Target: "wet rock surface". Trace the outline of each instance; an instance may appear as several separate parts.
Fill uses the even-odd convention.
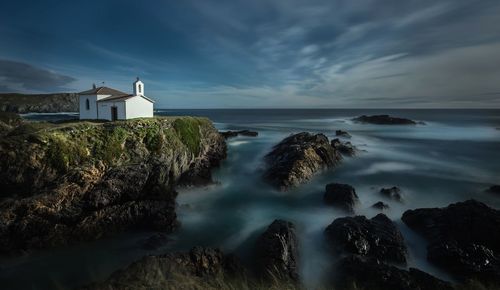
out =
[[[336,130],[335,133],[336,136],[340,137],[351,138],[351,135],[346,131],[340,130]]]
[[[226,139],[239,136],[239,135],[244,136],[250,137],[254,137],[258,136],[258,132],[249,130],[240,130],[238,131],[228,131],[220,132],[221,135]]]
[[[353,187],[347,184],[331,183],[326,185],[325,189],[324,198],[325,203],[334,206],[338,207],[350,213],[354,213],[354,209],[356,205],[359,201],[359,199]]]
[[[402,192],[400,188],[395,186],[393,187],[380,189],[379,193],[383,196],[389,199],[401,202],[403,201]]]
[[[394,117],[387,115],[372,115],[370,116],[364,115],[361,116],[353,119],[354,121],[362,123],[367,123],[381,125],[415,125],[418,123],[414,121],[409,119],[403,118]]]
[[[295,187],[309,180],[313,175],[322,170],[329,168],[333,168],[339,164],[341,159],[341,155],[336,149],[332,147],[327,137],[322,134],[313,134],[302,132],[288,137],[272,148],[272,151],[265,156],[265,160],[267,167],[263,175],[264,179],[280,190],[285,191],[290,188]]]
[[[492,186],[486,190],[489,193],[497,195],[500,195],[500,185],[494,185]]]
[[[226,255],[217,249],[196,247],[185,253],[175,253],[157,256],[150,256],[143,258],[127,267],[112,274],[110,278],[105,281],[84,287],[84,289],[90,290],[129,289],[219,289],[224,285],[230,285],[232,280],[240,279],[246,274],[239,260],[234,255]]]
[[[211,179],[210,169],[226,156],[226,146],[224,140],[208,120],[184,117],[179,119],[167,118],[157,118],[105,123],[80,122],[68,124],[25,124],[26,128],[13,128],[6,138],[0,139],[0,186],[5,189],[4,199],[0,204],[0,253],[7,254],[66,245],[78,241],[92,240],[116,233],[136,228],[169,232],[178,227],[175,210],[176,187],[183,175],[187,174],[199,183],[203,181],[208,184]]]
[[[331,145],[334,149],[340,153],[345,156],[354,156],[356,155],[358,150],[357,149],[351,142],[343,142],[336,138],[331,141]]]
[[[296,282],[299,280],[298,267],[298,241],[294,224],[290,222],[282,220],[275,220],[258,239],[256,243],[256,251],[257,267],[260,275],[268,279],[272,279],[287,280]]]
[[[389,205],[381,201],[377,202],[372,205],[372,208],[378,209],[378,210],[382,211],[386,210],[390,208]]]
[[[429,274],[415,268],[411,268],[407,271],[380,262],[375,259],[367,259],[357,256],[348,256],[340,261],[338,266],[337,285],[340,289],[352,289],[352,284],[362,289],[379,290],[450,290],[454,289],[451,284],[434,277]]]
[[[329,242],[336,251],[342,252],[375,258],[381,261],[396,263],[404,265],[406,263],[407,249],[402,234],[391,220],[383,214],[379,214],[370,220],[363,216],[347,217],[339,218],[333,221],[325,230],[325,234]]]
[[[425,237],[429,241],[428,252],[428,260],[453,274],[458,280],[475,279],[487,283],[500,283],[500,242],[500,212],[474,200],[470,200],[463,202],[455,203],[443,208],[428,208],[409,210],[404,213],[402,219],[409,227]]]

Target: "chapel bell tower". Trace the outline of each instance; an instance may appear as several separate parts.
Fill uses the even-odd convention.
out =
[[[138,79],[140,78],[138,76],[137,79],[133,84],[133,91],[134,95],[140,96],[144,96],[144,83]]]

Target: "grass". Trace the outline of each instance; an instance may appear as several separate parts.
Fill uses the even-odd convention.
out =
[[[99,150],[96,155],[101,157],[104,162],[108,164],[114,164],[116,160],[120,158],[124,152],[124,145],[129,133],[127,130],[122,127],[113,127],[106,131],[103,137],[104,137],[102,150]]]
[[[20,147],[36,146],[26,150],[38,150],[34,154],[59,172],[65,172],[72,168],[103,162],[106,165],[118,165],[130,162],[142,162],[148,155],[157,156],[164,154],[176,154],[182,152],[195,156],[199,154],[202,141],[202,130],[212,126],[209,119],[188,117],[158,117],[114,122],[96,122],[86,121],[68,122],[56,124],[41,122],[27,122],[9,131],[5,142],[17,142]]]
[[[50,140],[48,143],[47,160],[55,169],[61,172],[66,172],[73,165],[83,163],[88,155],[87,151],[86,151],[84,146],[80,146],[83,144],[77,144],[74,142],[70,142],[64,134],[56,133],[51,135]]]
[[[183,144],[185,144],[191,152],[198,156],[200,149],[200,142],[201,138],[200,129],[201,122],[197,119],[190,117],[185,117],[187,118],[177,119],[173,122],[173,126],[175,130],[179,136]]]

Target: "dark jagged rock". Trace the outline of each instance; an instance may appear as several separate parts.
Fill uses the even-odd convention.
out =
[[[351,136],[348,132],[341,130],[336,130],[335,133],[336,136],[350,138]]]
[[[218,249],[196,247],[185,253],[175,253],[157,256],[150,256],[143,258],[127,267],[112,274],[106,281],[90,285],[84,288],[88,290],[131,289],[219,289],[223,285],[231,285],[232,280],[241,279],[245,276],[245,272],[240,262],[232,255],[225,255]]]
[[[452,204],[444,208],[433,208],[409,210],[404,213],[402,219],[409,227],[425,237],[429,242],[428,249],[428,260],[453,274],[459,279],[475,279],[487,283],[500,284],[500,234],[500,211],[491,208],[480,202],[473,200]]]
[[[267,164],[267,168],[263,175],[264,179],[279,189],[283,191],[296,186],[309,180],[315,173],[328,168],[333,168],[338,165],[341,159],[341,155],[332,147],[325,135],[321,134],[314,135],[306,132],[302,132],[288,137],[275,146],[271,152],[266,155],[265,160]]]
[[[277,278],[281,280],[288,280],[297,282],[299,278],[298,269],[298,241],[296,235],[295,227],[293,223],[281,220],[275,220],[259,238],[256,244],[257,263],[260,274],[265,277],[270,279]]]
[[[363,115],[352,120],[363,123],[366,123],[382,125],[415,125],[418,123],[414,121],[409,119],[402,118],[392,117],[388,115],[373,115],[371,116]]]
[[[254,131],[246,130],[242,130],[237,133],[240,135],[254,137],[258,136],[258,132]]]
[[[488,189],[487,190],[488,193],[497,194],[495,195],[500,195],[500,185],[494,185],[492,186]]]
[[[376,258],[382,261],[391,262],[401,264],[406,264],[406,259],[407,251],[402,234],[388,217],[383,214],[379,214],[370,220],[363,216],[338,218],[331,223],[325,230],[326,236],[332,246],[338,251],[343,252]]]
[[[254,131],[246,130],[240,130],[238,131],[228,131],[220,132],[220,133],[223,137],[227,139],[229,138],[236,137],[239,135],[250,137],[254,137],[258,136],[258,132]]]
[[[345,210],[350,213],[353,213],[355,205],[360,201],[353,187],[347,184],[331,183],[327,185],[326,184],[324,198],[325,203],[341,208]]]
[[[339,269],[337,285],[340,289],[350,289],[354,284],[361,289],[378,290],[453,290],[452,284],[441,280],[429,274],[415,268],[411,268],[407,271],[380,262],[375,259],[367,259],[357,256],[348,256],[339,262],[338,271]]]
[[[108,123],[96,123],[82,122],[58,124],[28,123],[14,129],[5,137],[0,139],[0,185],[4,199],[0,204],[0,253],[8,253],[67,245],[76,241],[91,240],[116,233],[137,228],[170,232],[178,226],[175,210],[176,187],[183,176],[188,176],[198,183],[211,181],[210,169],[225,157],[226,143],[208,119],[183,117],[141,119]]]
[[[403,200],[400,187],[395,187],[387,188],[383,188],[380,190],[380,194],[390,199],[400,202],[404,201]]]
[[[157,233],[153,235],[142,241],[141,245],[143,249],[150,250],[156,250],[166,245],[170,240],[168,236],[166,234],[162,233]]]
[[[372,209],[373,208],[383,211],[389,209],[389,205],[381,201],[379,201],[372,205]]]
[[[350,142],[343,142],[336,138],[331,141],[331,145],[335,150],[339,152],[343,155],[349,156],[353,156],[357,154],[357,148]]]

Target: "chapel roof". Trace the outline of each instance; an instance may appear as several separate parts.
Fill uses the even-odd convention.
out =
[[[79,95],[104,95],[119,96],[123,96],[128,94],[108,87],[98,87],[86,91],[80,92]]]

